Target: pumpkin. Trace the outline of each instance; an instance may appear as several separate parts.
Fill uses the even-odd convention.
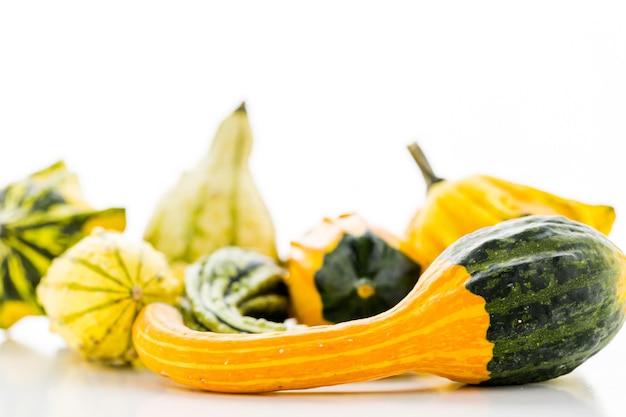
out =
[[[536,215],[502,222],[494,226],[483,228],[456,241],[425,271],[412,291],[396,306],[376,316],[335,324],[290,331],[259,334],[221,334],[192,331],[185,326],[177,310],[160,303],[145,306],[133,326],[133,340],[139,356],[147,368],[180,384],[204,390],[224,392],[259,392],[310,388],[376,379],[412,371],[437,375],[463,383],[481,385],[509,385],[544,381],[569,373],[605,347],[623,326],[626,307],[626,257],[607,237],[591,227],[564,217]]]
[[[44,313],[36,298],[35,290],[51,261],[88,234],[96,227],[101,227],[121,231],[125,229],[125,211],[122,207],[98,210],[92,208],[83,197],[76,174],[69,171],[63,161],[59,161],[18,181],[12,183],[0,190],[0,328],[7,328],[23,317],[29,315],[40,315]]]
[[[321,223],[299,239],[291,242],[287,263],[288,273],[286,279],[294,316],[301,324],[314,325],[336,323],[375,315],[394,306],[413,288],[421,272],[421,267],[406,253],[400,250],[400,240],[390,232],[367,222],[358,213],[347,213],[334,218],[324,218]]]
[[[173,274],[164,255],[144,241],[133,241],[121,233],[96,229],[54,260],[37,288],[37,295],[49,318],[51,331],[60,335],[65,341],[70,349],[78,353],[87,360],[112,365],[132,365],[137,359],[131,340],[131,326],[141,308],[148,303],[159,301],[178,306],[183,290],[183,282]]]
[[[235,247],[222,247],[185,268],[185,286],[186,292],[185,315],[189,326],[199,330],[227,333],[258,333],[272,331],[283,331],[289,329],[288,314],[288,301],[287,290],[284,282],[286,271],[271,258],[256,251]]]
[[[473,175],[454,180],[447,180],[436,176],[424,153],[416,142],[408,146],[411,153],[422,173],[427,185],[427,194],[426,201],[414,214],[407,224],[403,238],[402,248],[413,253],[423,268],[427,268],[442,251],[459,238],[480,228],[494,225],[498,222],[529,215],[562,215],[571,219],[587,224],[608,235],[615,220],[615,209],[607,205],[595,205],[564,198],[529,186],[486,175]]]

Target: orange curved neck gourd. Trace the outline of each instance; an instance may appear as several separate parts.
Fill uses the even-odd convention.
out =
[[[462,284],[470,277],[464,268],[443,262],[440,268],[434,266],[422,277],[412,293],[393,309],[374,317],[338,324],[277,333],[229,335],[194,331],[185,326],[177,310],[164,304],[151,304],[142,311],[134,325],[134,343],[143,363],[151,370],[184,385],[205,390],[224,392],[259,392],[309,388],[376,379],[411,371],[428,373],[451,378],[460,382],[477,383],[488,379],[487,363],[491,360],[493,344],[485,338],[490,319],[484,308],[484,299],[466,290]]]

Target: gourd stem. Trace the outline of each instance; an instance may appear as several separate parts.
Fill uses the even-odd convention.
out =
[[[443,178],[436,176],[432,168],[423,151],[416,142],[409,145],[408,146],[409,151],[416,162],[425,180],[427,189],[429,189],[434,184],[438,182],[443,181]]]

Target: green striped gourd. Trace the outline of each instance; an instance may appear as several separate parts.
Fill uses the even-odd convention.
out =
[[[137,358],[131,339],[131,327],[138,313],[145,304],[161,301],[178,307],[183,290],[183,281],[173,273],[164,255],[145,242],[132,240],[122,233],[109,230],[96,229],[55,259],[37,287],[37,297],[49,317],[51,331],[58,334],[65,340],[69,349],[78,353],[87,360],[116,366],[134,364]]]
[[[7,328],[26,315],[36,315],[44,312],[36,299],[35,289],[53,259],[91,232],[95,227],[99,227],[123,231],[125,227],[125,210],[121,208],[113,208],[102,210],[93,209],[85,200],[80,189],[77,176],[68,170],[64,162],[60,161],[44,169],[34,173],[19,181],[12,183],[0,190],[0,328]]]
[[[273,331],[283,331],[289,329],[288,314],[288,296],[284,280],[286,271],[272,259],[256,251],[235,247],[223,247],[188,266],[185,271],[186,301],[183,305],[187,324],[198,330],[226,333],[259,333]]]

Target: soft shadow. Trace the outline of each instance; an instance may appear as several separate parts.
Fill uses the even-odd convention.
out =
[[[546,382],[516,386],[494,387],[485,387],[465,386],[461,387],[455,392],[442,396],[441,400],[449,404],[453,403],[463,406],[473,405],[483,407],[486,416],[499,416],[509,414],[512,408],[521,415],[542,415],[548,410],[554,410],[560,415],[566,415],[570,417],[601,417],[605,414],[598,400],[594,395],[592,390],[585,380],[577,375],[571,374]]]
[[[185,388],[165,379],[161,380],[160,384],[166,392],[162,392],[161,398],[153,397],[151,407],[166,407],[174,409],[210,399],[212,404],[221,404],[225,407],[235,403],[239,409],[280,405],[323,410],[342,405],[347,407],[357,404],[370,410],[379,409],[383,412],[391,412],[399,406],[405,412],[413,408],[421,414],[431,412],[436,415],[499,416],[545,415],[548,410],[570,417],[600,417],[605,416],[591,389],[581,377],[571,374],[548,382],[506,387],[481,387],[458,384],[445,379],[427,375],[408,374],[375,381],[304,390],[284,391],[259,394],[229,394],[208,392]]]

